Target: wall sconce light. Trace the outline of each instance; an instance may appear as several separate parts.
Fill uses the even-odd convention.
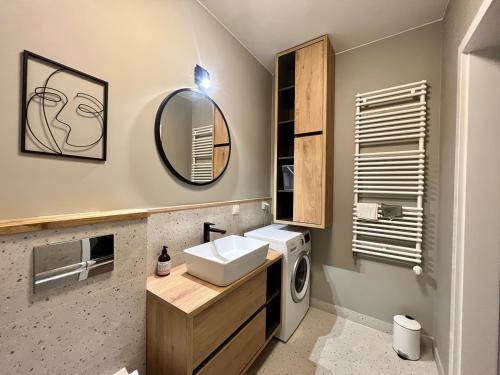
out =
[[[210,79],[210,75],[208,71],[199,65],[196,65],[194,71],[195,84],[202,90],[208,89],[210,87],[211,83]]]

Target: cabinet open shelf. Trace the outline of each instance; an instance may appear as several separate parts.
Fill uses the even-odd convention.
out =
[[[283,178],[282,165],[294,164],[295,112],[295,51],[283,55],[278,58],[277,67],[278,74],[276,103],[277,107],[277,126],[276,130],[277,150],[277,158],[275,167],[276,179],[276,189],[277,195],[276,200],[277,206],[276,215],[276,219],[280,220],[286,217],[293,216],[293,204],[294,194],[293,189],[284,189]]]
[[[266,308],[266,339],[269,338],[280,324],[280,314],[281,314],[279,306],[281,302],[279,298],[275,298]]]
[[[275,290],[273,294],[269,297],[268,298],[267,302],[266,300],[266,305],[268,305],[276,298],[280,296],[280,290],[278,289],[279,290]]]
[[[293,119],[293,113],[295,96],[295,92],[294,90],[290,90],[286,89],[288,90],[279,91],[279,97],[278,99],[280,103],[280,108],[281,108],[283,112],[281,113],[290,113],[289,119]]]
[[[281,125],[289,125],[287,124],[293,125],[294,121],[293,119],[289,119],[287,120],[279,121],[278,124]]]
[[[266,289],[266,303],[268,303],[275,298],[276,294],[280,294],[282,285],[281,284],[282,266],[281,262],[276,262],[269,266],[267,270]]]
[[[270,337],[274,333],[281,322],[281,292],[282,284],[281,286],[282,274],[282,261],[276,262],[267,268],[267,280],[266,303],[266,339]]]
[[[288,91],[289,90],[293,90],[295,87],[295,85],[290,85],[279,89],[280,92]]]
[[[278,90],[282,89],[286,89],[295,86],[295,51],[293,51],[287,54],[286,54],[279,57],[278,72]]]

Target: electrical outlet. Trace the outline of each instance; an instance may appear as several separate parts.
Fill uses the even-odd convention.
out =
[[[240,211],[240,207],[239,204],[236,204],[232,206],[232,214],[235,215],[239,215]]]

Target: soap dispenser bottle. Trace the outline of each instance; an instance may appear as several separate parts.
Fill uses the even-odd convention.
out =
[[[157,275],[160,276],[166,276],[170,274],[171,266],[171,259],[168,253],[168,248],[167,246],[163,246],[162,252],[158,259],[157,266]]]

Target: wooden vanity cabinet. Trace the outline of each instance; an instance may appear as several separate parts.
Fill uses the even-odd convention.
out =
[[[175,268],[169,276],[164,278],[152,277],[148,278],[147,307],[147,375],[168,374],[225,374],[223,375],[241,374],[248,368],[279,328],[281,321],[281,254],[270,250],[264,264],[241,279],[226,287],[219,287],[208,283],[187,274],[185,265]]]
[[[332,223],[333,171],[333,117],[334,95],[334,52],[327,36],[323,36],[278,54],[276,60],[275,87],[275,138],[274,215],[276,223],[293,224],[307,227],[324,228]],[[283,167],[293,165],[294,176],[293,189],[287,188],[284,180]]]

